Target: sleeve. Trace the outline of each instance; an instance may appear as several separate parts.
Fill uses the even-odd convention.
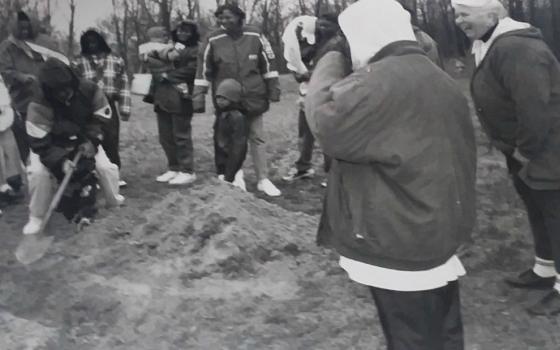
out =
[[[523,47],[523,50],[504,52],[498,61],[493,62],[493,70],[500,71],[504,86],[509,93],[514,104],[518,125],[516,133],[516,145],[521,155],[530,159],[540,152],[554,122],[554,118],[550,111],[549,105],[551,97],[552,84],[551,79],[551,65],[558,65],[550,53]]]
[[[54,114],[51,108],[35,102],[31,102],[28,107],[26,125],[27,134],[30,147],[33,152],[39,155],[42,164],[55,174],[60,175],[62,171],[62,163],[66,160],[69,153],[66,149],[59,147],[54,144],[51,132],[53,126]]]
[[[383,86],[369,86],[365,87],[359,76],[353,75],[347,76],[350,72],[345,55],[339,52],[329,52],[319,62],[312,76],[305,102],[306,117],[311,131],[315,135],[325,154],[337,159],[349,162],[358,163],[383,162],[374,146],[376,141],[374,137],[378,126],[374,120],[376,106],[383,105],[383,94],[369,93],[373,91],[384,91]],[[367,108],[361,107],[365,104],[367,104]]]
[[[261,44],[260,49],[260,54],[259,67],[262,75],[266,82],[268,93],[269,100],[274,101],[278,101],[280,98],[280,88],[278,79],[279,75],[276,66],[276,60],[274,52],[271,45],[264,35],[260,35],[259,39]]]
[[[214,79],[215,74],[214,70],[213,57],[213,52],[212,45],[208,37],[200,48],[198,58],[197,70],[194,82],[194,89],[193,96],[207,93],[210,86],[210,82]]]
[[[126,69],[125,68],[124,60],[121,58],[119,62],[117,75],[119,80],[118,85],[120,87],[119,94],[119,111],[121,116],[123,120],[127,120],[130,116],[131,112],[131,98],[130,85]]]
[[[96,87],[92,102],[94,111],[92,116],[89,120],[86,126],[85,131],[87,139],[93,143],[96,147],[100,145],[103,139],[102,126],[110,121],[112,115],[112,111],[108,101],[104,93],[100,88]]]
[[[24,83],[27,79],[27,75],[20,72],[16,70],[14,61],[14,57],[12,57],[11,51],[7,41],[3,41],[5,42],[0,46],[0,72],[6,85],[11,86]]]

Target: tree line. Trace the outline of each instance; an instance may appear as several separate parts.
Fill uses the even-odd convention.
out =
[[[199,22],[202,35],[216,25],[212,10],[226,2],[238,4],[247,13],[247,22],[260,28],[269,39],[280,61],[279,67],[286,67],[283,63],[281,38],[283,30],[291,19],[299,15],[319,15],[323,13],[340,13],[354,1],[348,0],[215,0],[213,9],[208,9],[208,0],[202,0],[207,7],[201,7],[201,0],[112,0],[113,15],[100,21],[98,28],[107,35],[113,49],[125,59],[131,73],[137,71],[140,65],[137,54],[139,45],[148,40],[146,33],[148,28],[158,25],[171,28],[181,20],[189,19]],[[412,21],[436,40],[439,44],[442,55],[447,58],[464,56],[468,52],[469,44],[464,35],[454,24],[454,15],[450,0],[398,0],[412,12]],[[514,19],[528,22],[541,29],[546,41],[560,58],[560,0],[501,0]],[[52,34],[51,13],[52,9],[51,0],[0,0],[0,40],[8,36],[10,17],[19,9],[27,10],[35,19],[42,32]],[[75,33],[74,24],[75,13],[80,10],[77,0],[54,0],[57,6],[68,6],[70,14],[67,33],[57,35],[62,51],[71,56],[75,55],[79,47],[76,42],[79,38],[79,33]]]

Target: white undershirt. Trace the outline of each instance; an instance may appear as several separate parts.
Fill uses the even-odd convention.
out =
[[[350,279],[358,283],[379,288],[396,291],[421,291],[435,289],[442,287],[466,274],[464,267],[457,256],[453,255],[448,261],[443,264],[428,270],[414,271],[395,270],[366,264],[340,255],[339,265],[348,273]]]

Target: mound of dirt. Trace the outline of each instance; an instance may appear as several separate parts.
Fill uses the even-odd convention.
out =
[[[337,349],[346,343],[363,344],[365,348],[378,343],[371,326],[375,313],[364,290],[353,288],[336,264],[336,258],[315,247],[316,217],[288,211],[224,184],[210,179],[210,183],[196,186],[189,192],[172,192],[143,213],[140,223],[125,209],[98,222],[86,232],[57,242],[49,255],[23,273],[5,271],[0,278],[0,305],[7,305],[10,318],[0,312],[0,328],[14,335],[0,344],[1,349],[17,349],[19,333],[28,330],[33,334],[34,349],[292,349],[306,348]],[[348,311],[350,302],[358,307]],[[23,269],[18,264],[7,269]],[[28,276],[16,280],[13,276]]]

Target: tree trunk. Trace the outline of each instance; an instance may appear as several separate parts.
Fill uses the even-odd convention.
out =
[[[68,49],[67,53],[69,57],[73,57],[74,53],[74,33],[75,17],[75,13],[76,7],[75,0],[69,0],[70,12],[69,32],[68,33]]]

